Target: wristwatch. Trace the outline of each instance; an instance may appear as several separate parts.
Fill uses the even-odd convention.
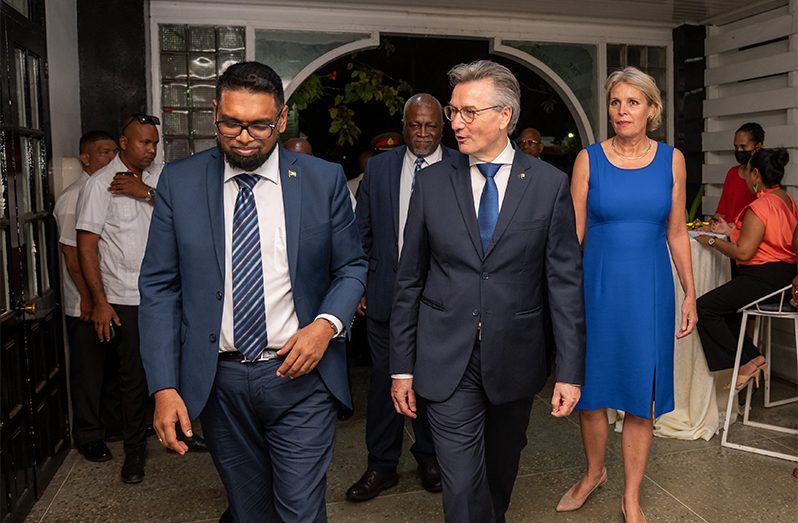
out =
[[[708,241],[707,244],[710,246],[714,246],[717,240],[715,237],[711,237]]]
[[[153,187],[149,187],[147,196],[145,197],[145,201],[149,203],[153,202],[155,198],[156,193],[156,189]]]

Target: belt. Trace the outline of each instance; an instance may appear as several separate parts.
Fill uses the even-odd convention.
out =
[[[220,352],[218,357],[219,361],[230,361],[242,363],[253,363],[262,361],[266,361],[278,358],[277,351],[276,349],[266,349],[256,358],[251,360],[246,358],[247,357],[238,351],[230,351]]]

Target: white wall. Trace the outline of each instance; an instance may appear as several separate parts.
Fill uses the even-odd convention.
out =
[[[47,45],[49,80],[49,95],[51,134],[52,164],[55,195],[57,198],[70,182],[71,172],[62,170],[62,165],[75,162],[64,162],[64,158],[74,158],[78,156],[78,142],[81,135],[81,124],[76,0],[45,1],[47,32]]]

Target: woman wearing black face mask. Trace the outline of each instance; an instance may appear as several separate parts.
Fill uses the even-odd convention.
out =
[[[762,127],[757,123],[750,122],[744,124],[736,131],[734,139],[734,152],[735,158],[739,165],[734,166],[728,170],[716,212],[713,218],[717,220],[724,220],[733,222],[744,207],[753,201],[756,197],[749,190],[739,172],[739,167],[747,164],[755,151],[763,147],[765,133]]]

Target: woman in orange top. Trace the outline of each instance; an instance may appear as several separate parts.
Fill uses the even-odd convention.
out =
[[[795,275],[798,257],[792,247],[793,232],[798,224],[798,210],[794,201],[780,185],[790,155],[783,149],[759,149],[740,171],[750,190],[756,195],[756,199],[742,210],[732,226],[722,220],[713,226],[713,231],[729,234],[730,242],[703,234],[697,237],[698,242],[736,260],[740,274],[727,283],[701,296],[697,302],[699,318],[697,328],[710,371],[716,371],[733,367],[741,319],[736,312],[740,307],[789,284]],[[739,391],[750,379],[756,379],[767,363],[750,338],[745,338],[741,363],[736,387]]]

